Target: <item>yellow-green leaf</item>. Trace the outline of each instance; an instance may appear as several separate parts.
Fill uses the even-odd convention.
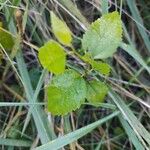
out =
[[[47,89],[48,97],[48,109],[52,114],[57,115],[64,115],[80,107],[82,103],[84,103],[86,96],[86,84],[83,78],[78,73],[73,70],[66,70],[64,74],[61,74],[54,77],[51,84]]]
[[[10,33],[6,30],[1,27],[0,28],[0,44],[5,48],[3,49],[8,49],[9,50],[13,48],[14,44],[14,39]]]
[[[41,63],[44,68],[51,72],[55,74],[59,74],[64,72],[65,68],[66,59],[66,55],[63,47],[58,43],[52,40],[51,40],[48,42],[43,46],[39,49],[39,54],[38,56]]]
[[[105,100],[104,99],[108,92],[108,88],[103,82],[95,80],[91,80],[93,81],[89,81],[87,84],[87,100],[91,103],[96,106],[97,105],[99,104],[97,103],[101,103]]]
[[[51,11],[51,23],[53,32],[55,36],[58,40],[59,42],[67,46],[71,46],[72,39],[71,32],[67,25],[66,24],[66,23],[61,20]]]
[[[87,30],[83,36],[82,44],[83,48],[86,52],[89,52],[94,59],[104,59],[109,57],[112,56],[115,51],[116,53],[116,50],[120,43],[122,39],[122,25],[121,18],[117,11],[110,13],[104,15],[99,19],[92,23],[88,30]]]
[[[93,59],[91,58],[91,54],[87,53],[83,56],[82,57],[82,58],[84,61],[89,63],[90,65],[92,63]]]
[[[106,76],[109,76],[110,72],[110,66],[106,63],[99,61],[95,61],[93,60],[91,64],[93,69],[97,71]]]
[[[106,76],[109,76],[110,72],[110,66],[108,64],[101,61],[96,61],[93,59],[91,57],[89,53],[86,53],[83,57],[82,55],[82,59],[90,64],[91,64],[92,68],[93,69],[97,71]]]

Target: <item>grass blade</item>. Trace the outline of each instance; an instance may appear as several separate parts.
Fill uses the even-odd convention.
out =
[[[57,139],[50,142],[39,147],[35,148],[35,150],[48,150],[52,149],[50,150],[54,149],[56,150],[68,144],[73,142],[90,132],[94,129],[100,125],[104,123],[110,119],[111,119],[119,114],[119,111],[115,111],[115,112],[106,117],[99,120],[85,127],[79,129],[66,135],[62,137],[58,138]]]
[[[142,18],[141,17],[137,7],[136,4],[135,0],[127,0],[127,3],[129,7],[133,17],[136,22],[136,24],[141,35],[148,50],[150,53],[150,41],[148,36],[145,30]]]
[[[41,89],[44,79],[45,76],[47,72],[46,70],[43,70],[37,85],[33,98],[32,102],[36,104],[35,102],[37,101],[38,95]],[[29,122],[31,118],[32,111],[32,107],[30,107],[28,111],[27,117],[26,117],[24,125],[22,130],[22,134],[25,132],[26,128],[27,127]]]
[[[12,102],[0,102],[0,107],[6,107],[11,106],[9,107],[14,106],[27,106],[40,105],[45,105],[45,103],[26,103]],[[4,99],[4,101],[5,101],[5,100]]]
[[[124,50],[131,56],[140,64],[147,70],[150,75],[150,67],[147,66],[147,65],[140,55],[135,49],[133,46],[123,43],[121,43],[120,47]]]
[[[32,145],[32,141],[28,141],[16,139],[10,139],[6,138],[8,139],[0,138],[0,145],[12,146],[23,147],[30,147]]]
[[[115,92],[111,90],[109,93],[109,95],[117,106],[121,112],[124,118],[125,119],[126,119],[139,139],[140,141],[147,150],[150,149],[147,146],[148,143],[149,147],[150,145],[150,134],[138,120],[131,110],[129,108],[124,102]],[[147,144],[146,145],[145,140],[147,143]]]
[[[34,119],[36,127],[37,127],[38,133],[40,137],[42,143],[46,143],[50,140],[54,138],[54,133],[52,128],[50,128],[49,124],[50,124],[47,119],[47,116],[42,108],[43,107],[37,106],[33,106],[31,110],[32,110],[32,115]],[[18,66],[18,68],[20,72],[23,82],[24,80],[25,86],[25,88],[24,86],[26,93],[27,97],[30,103],[31,101],[32,103],[34,95],[30,80],[29,76],[24,60],[21,52],[19,52],[16,58]]]
[[[102,14],[104,14],[108,13],[108,8],[109,10],[108,4],[108,0],[102,0],[101,3],[102,10]]]
[[[121,123],[127,134],[129,138],[132,142],[136,149],[137,150],[145,150],[145,149],[142,144],[141,144],[139,140],[132,129],[129,125],[127,121],[120,115],[118,116]]]

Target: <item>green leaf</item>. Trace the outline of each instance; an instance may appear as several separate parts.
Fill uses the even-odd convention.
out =
[[[5,49],[12,49],[14,45],[14,39],[10,33],[6,30],[1,27],[0,28],[0,43],[4,48]]]
[[[102,103],[103,102],[105,97],[108,92],[108,88],[103,82],[95,80],[91,80],[93,81],[89,81],[89,83],[87,85],[87,100],[91,103],[95,105],[98,105],[98,103]]]
[[[71,32],[67,25],[66,24],[66,23],[61,20],[51,11],[51,23],[53,32],[56,37],[59,41],[60,42],[65,45],[70,46],[71,46],[72,36],[71,37]]]
[[[51,72],[55,74],[59,74],[64,72],[65,68],[66,59],[66,55],[64,51],[64,49],[61,45],[56,42],[52,40],[51,40],[44,45],[44,46],[39,49],[39,54],[38,56],[41,63],[44,68]]]
[[[99,72],[104,75],[109,76],[110,72],[110,66],[106,63],[99,61],[92,61],[92,65],[91,63],[93,69]]]
[[[47,88],[48,98],[48,109],[52,114],[57,115],[64,115],[80,107],[83,102],[85,101],[86,95],[86,84],[83,78],[76,72],[72,70],[66,70],[64,74],[59,75],[55,76],[52,80],[52,84]]]
[[[92,23],[88,30],[87,30],[83,36],[82,45],[84,50],[89,52],[95,60],[96,59],[104,59],[109,57],[113,55],[114,52],[116,52],[116,50],[120,43],[122,39],[122,25],[121,18],[117,11],[110,13],[104,15],[99,19]]]

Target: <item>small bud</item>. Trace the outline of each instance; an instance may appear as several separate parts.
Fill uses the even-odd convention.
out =
[[[22,25],[23,17],[22,19],[23,15],[23,14],[21,10],[17,9],[15,13],[15,17],[18,29],[19,32],[22,37],[23,33],[23,23]]]
[[[21,10],[17,9],[15,13],[15,16],[16,20],[22,20],[22,15],[23,15]]]

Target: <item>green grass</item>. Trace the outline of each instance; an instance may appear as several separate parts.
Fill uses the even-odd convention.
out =
[[[150,25],[147,24],[147,20],[150,10],[148,6],[150,6],[150,2],[143,0],[124,1],[120,0],[115,0],[113,4],[109,0],[87,1],[78,0],[75,2],[63,0],[41,1],[37,0],[33,1],[29,0],[25,1],[18,0],[8,1],[0,0],[0,9],[4,24],[4,28],[8,30],[13,36],[17,36],[17,32],[16,22],[14,18],[14,11],[18,8],[24,11],[23,19],[24,39],[23,43],[16,43],[16,52],[14,58],[0,43],[0,49],[3,53],[3,59],[0,65],[0,149],[20,150],[33,149],[38,150],[61,149],[61,148],[73,150],[77,149],[94,150],[123,150],[140,150],[150,150],[150,128],[149,123],[150,117],[149,112],[150,106],[149,102],[150,96],[150,63],[149,58],[150,46],[149,35]],[[67,23],[73,34],[75,47],[80,47],[80,40],[84,32],[93,20],[108,12],[111,6],[111,10],[119,9],[122,16],[124,33],[123,40],[113,58],[106,59],[107,63],[111,66],[112,70],[110,77],[105,77],[100,74],[92,72],[89,75],[98,80],[104,79],[110,88],[109,93],[104,103],[97,107],[92,106],[87,103],[83,104],[81,108],[65,116],[54,116],[46,109],[47,101],[47,97],[44,91],[52,79],[53,75],[42,68],[37,58],[38,48],[51,39],[55,39],[52,33],[50,21],[50,11],[52,10]],[[68,58],[67,67],[77,70],[79,72],[83,72],[83,66],[85,65],[77,56],[73,56],[74,59]]]

